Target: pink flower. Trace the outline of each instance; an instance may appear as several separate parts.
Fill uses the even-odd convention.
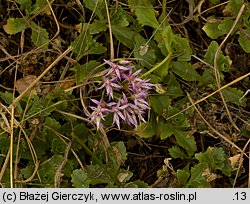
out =
[[[128,75],[125,75],[124,73],[124,79],[128,81],[132,85],[131,90],[134,90],[135,88],[136,83],[142,80],[143,79],[137,78],[137,76],[141,71],[141,69],[136,71],[137,72],[133,72],[132,69],[130,69]]]
[[[116,123],[116,124],[119,130],[120,128],[120,118],[124,121],[126,121],[125,117],[122,112],[122,110],[126,109],[127,107],[127,105],[120,106],[120,99],[117,103],[113,102],[109,103],[109,107],[111,104],[112,108],[112,109],[109,111],[113,113],[113,122],[112,124]]]
[[[104,60],[105,62],[111,66],[111,67],[110,69],[106,75],[107,76],[111,74],[115,73],[118,79],[121,80],[121,73],[125,71],[129,70],[133,67],[126,67],[119,65],[116,64],[107,60]]]
[[[103,89],[105,87],[107,94],[109,97],[110,100],[112,98],[113,100],[113,88],[115,88],[120,89],[121,87],[121,86],[113,82],[111,82],[115,80],[114,78],[112,79],[106,78],[108,77],[103,77],[104,82],[100,88],[97,89]]]
[[[153,88],[154,86],[155,88],[155,85],[147,82],[149,82],[149,78],[148,80],[144,80],[140,79],[140,81],[139,79],[135,85],[135,86],[134,90],[139,93],[139,92],[143,91],[141,90],[147,91]]]
[[[85,111],[85,113],[96,126],[98,130],[102,124],[101,121],[105,119],[106,115],[113,113],[113,120],[112,125],[116,124],[119,130],[121,125],[122,122],[135,127],[136,128],[142,121],[146,122],[143,117],[146,111],[150,109],[150,107],[146,99],[147,99],[149,92],[155,85],[150,83],[149,84],[149,80],[142,79],[138,77],[139,73],[143,70],[140,69],[134,72],[133,71],[133,66],[125,66],[131,62],[125,60],[123,63],[124,66],[111,62],[107,60],[103,60],[110,65],[110,67],[107,73],[103,78],[103,83],[97,90],[105,90],[108,95],[101,94],[102,98],[100,101],[93,99],[90,100],[96,105],[89,106],[92,112]]]
[[[134,93],[132,96],[135,105],[143,110],[151,109],[150,108],[148,103],[145,99],[147,98],[148,93],[146,91],[142,91],[138,93]]]
[[[102,100],[100,101],[94,100],[96,99],[91,99],[91,101],[95,103],[97,106],[98,107],[90,106],[88,107],[93,111],[89,117],[90,117],[91,121],[95,123],[97,127],[97,131],[98,130],[101,124],[101,120],[105,120],[104,115],[105,114],[109,112],[109,109],[105,108],[106,104],[106,102]]]

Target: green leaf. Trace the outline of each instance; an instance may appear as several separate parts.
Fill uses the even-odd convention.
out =
[[[120,141],[118,142],[114,142],[110,145],[113,147],[116,147],[117,149],[118,151],[119,149],[119,153],[121,157],[121,159],[124,163],[127,159],[127,156],[126,147],[124,143],[125,142]]]
[[[172,66],[171,69],[172,71],[183,79],[187,81],[197,81],[201,80],[201,77],[196,71],[190,63],[183,61],[174,61],[176,62],[172,62]]]
[[[149,45],[151,44],[147,44],[147,40],[142,37],[139,33],[135,33],[134,38],[134,57],[142,59],[141,61],[140,59],[140,65],[141,63],[142,67],[150,68],[152,67],[148,65],[150,64],[155,64],[156,60],[155,50]],[[142,48],[146,48],[147,53],[146,51],[142,56],[141,50]]]
[[[98,165],[90,165],[88,166],[87,166],[84,172],[86,173],[87,177],[87,182],[85,181],[82,182],[86,183],[90,183],[91,185],[102,184],[107,184],[113,182],[110,178],[106,171],[105,172],[103,168],[107,168],[106,166],[102,166],[102,167]],[[111,170],[110,168],[110,170],[113,174],[113,169]]]
[[[182,96],[184,96],[184,94],[181,88],[179,87],[172,86],[168,87],[168,88],[166,92],[166,94],[170,96],[172,98],[170,99],[176,98]]]
[[[181,125],[186,119],[186,118],[183,113],[181,113],[175,116],[171,119],[171,123],[174,125]],[[180,111],[176,108],[171,106],[169,106],[168,109],[168,115],[166,116],[170,116],[174,115]]]
[[[84,0],[84,3],[86,7],[87,8],[94,12],[98,17],[100,20],[104,20],[104,19],[106,12],[105,1],[103,0],[99,0],[95,1],[91,0]]]
[[[78,124],[74,127],[73,131],[74,135],[79,138],[86,137],[88,135],[88,131],[87,127],[83,124]]]
[[[36,14],[38,13],[44,9],[44,7],[48,6],[48,4],[47,0],[36,0],[35,3],[33,3],[35,4],[31,3],[35,1],[29,0],[15,0],[16,2],[20,4],[20,8],[24,10],[28,14]],[[49,10],[48,14],[50,12]]]
[[[203,173],[208,167],[206,163],[200,163],[191,168],[191,176],[187,184],[187,187],[198,188],[207,188],[211,187],[210,183],[206,181],[206,180],[202,175]]]
[[[40,177],[43,182],[47,184],[52,184],[54,183],[54,179],[56,171],[63,160],[63,156],[61,155],[54,155],[48,160],[41,164],[40,169],[38,171]]]
[[[93,39],[92,35],[88,32],[90,31],[85,29],[87,29],[86,25],[80,35],[76,38],[76,40],[71,43],[71,47],[73,48],[73,52],[77,54],[77,56],[76,60],[79,61],[82,57],[87,55],[90,54],[101,54],[105,52],[106,52],[107,49],[100,43]]]
[[[89,46],[92,41],[92,35],[90,35],[89,31],[85,30],[82,30],[82,31],[78,37],[71,43],[71,47],[74,49],[72,51],[77,54],[77,56],[76,60],[78,61],[84,56],[88,54],[88,52]]]
[[[240,30],[240,34],[238,40],[239,43],[245,52],[250,53],[250,37],[249,39],[250,33],[250,29],[246,29],[241,31]]]
[[[74,165],[74,161],[72,160],[68,160],[62,170],[62,175],[63,173],[64,177],[68,178],[67,179],[71,177],[72,170],[75,169]]]
[[[160,48],[163,55],[166,56],[167,56],[167,55],[172,49],[171,47],[173,39],[174,39],[174,32],[173,34],[172,30],[170,26],[167,26],[167,27],[157,33],[156,32],[155,38],[158,43],[159,48]]]
[[[26,116],[33,116],[38,115],[42,117],[50,115],[52,111],[54,111],[57,105],[58,104],[53,104],[52,100],[47,98],[42,98],[36,95],[32,96],[31,100],[29,100],[29,108],[27,112]],[[47,97],[49,96],[48,94]]]
[[[33,0],[15,0],[16,2],[20,4],[20,8],[24,10],[29,11],[31,9],[32,1]]]
[[[172,124],[166,123],[160,123],[159,125],[160,137],[162,140],[167,138],[171,136],[172,134],[173,136],[174,130],[174,126]]]
[[[166,92],[167,95],[171,96],[171,98],[175,98],[181,96],[183,96],[184,95],[181,87],[178,81],[177,80],[175,75],[171,72],[169,74],[169,79],[167,85],[168,83],[168,88]]]
[[[154,111],[158,114],[162,114],[164,111],[165,108],[165,113],[168,108],[170,104],[169,96],[167,95],[153,95],[149,97],[150,103]]]
[[[175,146],[172,147],[168,149],[169,153],[170,153],[171,157],[177,159],[175,158],[179,158],[183,159],[187,157],[186,153],[181,149],[179,148],[181,147],[179,147],[175,145]]]
[[[208,47],[207,51],[204,56],[205,61],[211,65],[215,64],[214,63],[214,59],[216,51],[217,50],[219,46],[217,42],[216,41],[212,41]],[[221,52],[221,50],[219,54],[223,54]]]
[[[135,34],[130,28],[126,27],[124,27],[116,25],[112,25],[112,32],[118,41],[119,41],[127,47],[131,49],[135,48],[134,47],[133,39]]]
[[[228,33],[232,27],[234,21],[230,19],[227,19],[221,22],[207,23],[202,28],[204,31],[210,38],[215,39],[216,39],[221,36]]]
[[[32,42],[38,47],[40,47],[45,50],[49,49],[48,48],[49,39],[49,35],[47,31],[45,30],[47,29],[42,28],[33,22],[31,22],[31,27],[32,31],[31,38]]]
[[[244,0],[229,0],[229,2],[226,6],[225,9],[226,11],[231,13],[233,16],[237,16],[238,13],[241,7],[244,3]]]
[[[228,72],[232,63],[232,61],[229,56],[223,56],[225,55],[221,56],[220,55],[220,59],[219,57],[217,61],[217,66],[219,70],[224,72]]]
[[[229,71],[232,62],[231,59],[230,60],[229,56],[224,56],[223,52],[221,51],[220,50],[218,55],[217,62],[217,67],[219,71],[221,71],[225,72]],[[204,56],[205,61],[209,63],[210,65],[214,65],[214,60],[215,54],[219,46],[217,42],[216,41],[212,41],[209,46],[207,51]]]
[[[203,163],[207,165],[212,172],[217,170],[221,170],[223,174],[224,174],[227,176],[231,176],[232,170],[232,168],[229,163],[227,155],[225,154],[223,149],[221,148],[208,147],[207,151],[203,153],[204,152],[202,152],[195,154],[195,158],[199,160],[200,163]]]
[[[44,9],[44,7],[48,6],[48,4],[47,0],[38,0],[34,1],[30,0],[15,0],[16,2],[20,4],[20,8],[24,10],[28,14],[36,14],[40,12]],[[33,3],[34,2],[36,3]]]
[[[244,92],[238,89],[230,87],[228,87],[224,89],[223,88],[222,92],[226,100],[227,101],[228,101],[240,106],[246,107],[246,104],[247,100],[244,96],[243,98]]]
[[[190,176],[190,173],[188,168],[185,168],[189,166],[188,165],[183,169],[178,169],[176,174],[178,181],[179,184],[183,187],[185,187],[187,183]]]
[[[181,87],[180,84],[176,78],[176,76],[171,72],[170,71],[169,78],[167,85],[168,83],[168,87]]]
[[[250,28],[250,13],[248,12],[243,12],[242,16],[243,20],[243,23],[247,30],[250,32],[249,30]]]
[[[71,180],[73,187],[78,188],[88,188],[90,183],[91,183],[91,182],[87,175],[83,170],[79,169],[75,169],[75,171],[74,169],[71,175]]]
[[[190,46],[189,42],[187,38],[183,38],[178,35],[175,35],[172,44],[172,51],[174,56],[176,56],[178,61],[189,61],[191,60],[192,50]]]
[[[250,139],[250,127],[249,129],[250,120],[247,120],[245,124],[243,126],[242,124],[241,131],[241,135]]]
[[[76,80],[77,84],[78,84],[82,83],[93,69],[97,67],[100,63],[94,60],[92,60],[82,65],[79,64],[75,65],[73,69],[76,73]]]
[[[149,81],[154,84],[158,84],[163,81],[162,80],[160,77],[153,74],[150,74],[146,77],[151,80]],[[165,92],[165,90],[162,91]]]
[[[59,131],[61,127],[60,123],[53,118],[49,117],[46,117],[45,122],[46,125],[52,129],[56,131]]]
[[[93,23],[89,24],[89,30],[90,34],[97,34],[101,32],[106,31],[107,28],[106,21],[102,20],[94,20]]]
[[[149,138],[155,135],[155,132],[153,127],[151,123],[142,123],[142,124],[138,126],[135,133],[142,138]]]
[[[135,11],[135,13],[140,24],[149,26],[155,29],[157,29],[159,26],[159,24],[157,20],[155,15],[155,11],[151,3],[147,0],[129,0],[129,6],[132,11]]]
[[[227,159],[225,159],[223,168],[221,169],[222,173],[228,177],[230,177],[232,174],[232,167],[230,163],[229,162],[228,157],[226,154],[225,157]]]
[[[48,4],[47,0],[36,0],[36,3],[33,5],[32,5],[31,9],[27,11],[29,14],[37,14],[41,12],[44,8],[48,6]],[[50,14],[50,11],[47,12]]]
[[[12,103],[13,99],[13,94],[6,91],[3,93],[4,92],[0,92],[1,97],[5,102],[6,104],[10,105]]]
[[[107,50],[107,48],[103,46],[103,44],[96,41],[97,40],[92,40],[92,41],[89,46],[89,49],[87,50],[87,54],[96,54],[96,55],[105,53]]]
[[[208,149],[204,152],[196,153],[195,156],[196,159],[199,160],[200,163],[206,163],[211,170],[213,171],[218,169],[221,170],[224,166],[224,162],[226,159],[225,154],[222,148],[208,147]]]
[[[62,140],[58,138],[54,138],[52,142],[52,152],[55,154],[64,154],[66,149],[66,145]]]
[[[36,150],[36,154],[38,158],[40,158],[45,155],[46,155],[46,152],[48,147],[45,141],[44,143],[41,139],[42,138],[37,137],[37,139],[32,140],[32,144],[35,150]]]
[[[2,184],[2,188],[11,188],[9,181],[10,181],[10,172],[9,168],[6,168],[2,178],[1,180]]]
[[[118,7],[115,8],[117,9],[111,10],[110,17],[111,15],[111,24],[113,25],[117,25],[123,27],[127,27],[129,24],[129,20],[128,22],[127,16],[124,10],[120,7],[116,8]]]
[[[160,76],[162,80],[163,80],[166,75],[167,77],[167,75],[169,71],[171,58],[169,58],[169,59],[165,61],[164,59],[164,62],[153,72],[157,75]]]
[[[21,169],[21,173],[25,179],[29,178],[32,174],[34,170],[34,165],[32,164],[28,164],[26,167]]]
[[[188,135],[186,132],[178,130],[175,129],[174,131],[174,135],[176,139],[177,144],[184,148],[187,152],[189,156],[191,156],[196,152],[197,148],[195,140],[193,135]]]
[[[29,25],[29,24],[26,18],[25,17],[23,18],[10,18],[7,20],[7,24],[3,26],[4,31],[8,34],[16,34],[23,31],[30,26]]]
[[[0,139],[0,150],[2,154],[7,155],[8,153],[10,141],[10,138],[7,136],[1,136]]]

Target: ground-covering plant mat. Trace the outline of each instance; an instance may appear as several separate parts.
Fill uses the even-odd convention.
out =
[[[126,187],[144,188],[149,187],[181,187],[185,188],[218,187],[250,187],[249,163],[250,119],[249,104],[250,46],[250,2],[242,0],[168,0],[116,0],[112,1],[104,0],[0,0],[0,182],[2,187],[18,187],[22,188],[45,187],[115,187],[119,188]]]

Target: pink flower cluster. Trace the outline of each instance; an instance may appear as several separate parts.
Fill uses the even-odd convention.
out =
[[[102,125],[101,121],[105,120],[105,116],[109,114],[113,114],[113,124],[116,124],[120,130],[120,123],[123,122],[136,128],[140,123],[141,121],[145,122],[143,115],[146,111],[150,109],[148,102],[146,100],[148,95],[148,91],[154,87],[154,84],[149,83],[149,80],[145,80],[138,77],[138,75],[142,70],[133,71],[134,66],[122,66],[106,60],[104,60],[110,67],[107,73],[103,78],[102,85],[97,89],[104,91],[108,99],[106,101],[103,99],[99,100],[91,99],[94,105],[88,107],[92,110],[86,115],[90,118],[91,122],[95,123],[98,129]],[[131,63],[126,61],[123,65]]]

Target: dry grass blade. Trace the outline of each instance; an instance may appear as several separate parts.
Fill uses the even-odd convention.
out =
[[[203,3],[207,2],[205,0],[201,0],[201,2],[200,0],[197,7],[199,8],[197,9],[199,14],[197,17],[201,17],[206,23],[207,21],[208,20],[201,15],[205,13],[207,12],[216,8],[216,7],[220,7],[224,5],[229,3],[229,1],[223,2],[213,6],[203,11],[201,11]]]
[[[50,0],[47,0],[48,5],[54,19],[57,27],[57,31],[50,41],[51,41],[57,37],[60,32],[60,27],[58,21],[54,12],[51,6],[52,2],[54,2],[54,0],[51,2],[48,1]]]
[[[238,77],[238,78],[223,86],[218,89],[210,94],[198,100],[191,105],[187,107],[181,111],[180,111],[177,113],[165,119],[166,121],[171,119],[180,114],[188,110],[198,104],[204,101],[214,95],[220,91],[221,91],[226,88],[229,87],[234,84],[248,77],[249,75],[250,77],[250,72],[240,77]]]
[[[216,51],[214,59],[214,67],[216,82],[219,90],[221,86],[220,75],[219,71],[217,67],[217,62],[219,54],[221,50],[221,48],[224,44],[233,31],[240,18],[242,15],[245,8],[245,7],[244,3],[241,7],[239,12],[236,18],[232,27],[229,32],[221,43]],[[239,133],[240,131],[240,130],[236,125],[232,118],[231,114],[229,110],[226,102],[223,95],[222,91],[220,90],[219,93],[221,97],[223,103],[226,110],[227,115],[229,119],[229,120],[233,126]]]
[[[21,100],[22,97],[38,83],[38,81],[42,79],[46,74],[47,73],[66,55],[70,52],[71,52],[73,48],[71,47],[70,47],[66,50],[55,60],[42,72],[43,73],[39,75],[29,86],[29,87],[25,88],[27,89],[21,93],[18,97],[13,100],[12,105],[14,105]]]
[[[56,134],[58,138],[62,140],[66,145],[69,144],[70,141],[71,143],[71,140],[58,132],[51,128],[47,126],[45,127],[50,130]],[[86,169],[85,168],[83,164],[74,150],[71,148],[71,151],[74,156],[78,162],[82,170]],[[68,143],[65,141],[66,140],[68,141]]]
[[[187,93],[189,100],[194,108],[195,108],[196,112],[198,113],[200,117],[206,124],[212,132],[213,132],[229,144],[236,148],[238,150],[242,153],[244,154],[244,151],[234,143],[230,140],[215,129],[204,117],[200,111],[197,107],[196,105],[188,93]],[[248,157],[247,154],[246,156]]]
[[[243,165],[243,157],[245,152],[247,148],[250,143],[250,138],[245,145],[243,149],[243,150],[240,155],[238,167],[236,175],[233,183],[233,187],[235,187],[236,183],[240,170]],[[248,158],[249,160],[250,158],[250,157]]]
[[[18,126],[24,135],[26,140],[32,157],[34,164],[34,169],[30,177],[25,180],[15,180],[15,183],[27,183],[31,181],[32,181],[36,174],[39,167],[39,163],[36,152],[28,136],[20,124],[18,124]]]
[[[13,105],[11,107],[11,116],[10,127],[11,125],[10,129],[11,127],[10,140],[10,148],[9,146],[10,150],[10,169],[9,167],[10,171],[10,188],[13,188],[13,148],[14,132],[14,119],[15,109]]]
[[[54,186],[55,188],[59,188],[60,186],[61,179],[59,179],[63,176],[62,171],[62,170],[66,163],[68,159],[68,157],[71,147],[71,143],[70,141],[67,145],[64,155],[64,156],[63,160],[57,169],[55,175],[54,182]]]
[[[24,135],[28,145],[34,164],[34,168],[33,172],[31,176],[25,180],[20,181],[18,180],[13,181],[13,168],[10,175],[10,176],[12,184],[15,182],[16,183],[26,183],[31,181],[34,177],[35,176],[39,166],[39,162],[34,148],[28,136],[24,130],[21,124],[17,121],[13,115],[13,113],[9,111],[9,109],[2,104],[0,102],[0,104],[5,111],[11,116],[12,126],[10,123],[7,119],[7,117],[4,118],[6,118],[5,123],[8,124],[10,124],[6,126],[11,128],[7,132],[11,135],[12,133],[14,128],[19,127],[22,132]],[[7,167],[8,163],[12,164],[13,162],[13,156],[10,155],[13,154],[13,147],[11,147],[11,143],[13,143],[13,141],[11,141],[9,150],[4,162],[3,166],[0,173],[0,183],[5,171],[5,170]],[[15,108],[12,108],[12,112],[14,109]],[[11,166],[13,165],[10,165],[11,169],[12,168]],[[1,116],[3,116],[2,113]],[[12,186],[13,188],[13,185]]]
[[[14,57],[8,53],[8,52],[0,43],[0,48],[2,51],[8,58],[14,60],[12,61],[16,61],[15,57]],[[5,58],[5,60],[6,60],[6,59]]]
[[[1,182],[3,177],[9,162],[10,154],[10,149],[9,149],[3,164],[1,168],[0,175],[0,184]]]

